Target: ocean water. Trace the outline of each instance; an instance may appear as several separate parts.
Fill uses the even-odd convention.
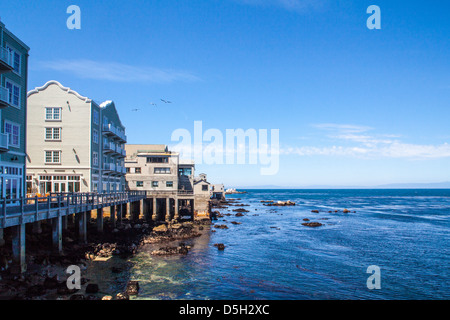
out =
[[[234,195],[228,198],[240,198],[239,203],[250,204],[244,208],[250,211],[242,217],[235,217],[231,206],[219,211],[233,214],[220,219],[214,223],[227,225],[229,229],[205,229],[203,236],[185,242],[193,247],[187,256],[155,257],[149,254],[155,245],[148,245],[126,263],[128,267],[121,275],[116,275],[117,281],[109,285],[116,290],[130,279],[140,281],[140,294],[133,299],[249,299],[291,300],[306,299],[450,299],[449,249],[450,243],[450,190],[248,190],[247,194]],[[380,267],[381,288],[370,290],[367,286],[367,268],[373,265]],[[290,200],[296,202],[296,207],[270,207],[262,205],[261,200]],[[310,228],[302,225],[304,218],[325,224],[318,228]],[[226,247],[224,251],[217,250],[214,243],[224,243]],[[343,214],[342,209],[352,210],[350,214]],[[235,226],[231,221],[242,222]],[[321,210],[312,214],[311,210]]]

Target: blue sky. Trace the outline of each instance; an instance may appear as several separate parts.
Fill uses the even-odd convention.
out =
[[[204,129],[215,128],[225,133],[225,129],[280,129],[280,169],[276,175],[263,176],[258,165],[198,165],[196,170],[206,172],[212,181],[232,186],[276,185],[289,187],[315,185],[355,185],[368,186],[390,183],[431,182],[450,181],[450,62],[450,26],[448,1],[386,1],[278,0],[98,1],[41,1],[21,0],[0,3],[0,17],[8,28],[30,46],[29,90],[50,80],[55,80],[97,101],[114,100],[127,131],[128,142],[172,144],[171,133],[181,127],[193,131],[194,121],[202,121]],[[366,27],[367,7],[374,4],[381,8],[381,30],[370,30]],[[81,30],[68,30],[66,8],[73,3],[81,8]],[[171,100],[173,104],[162,104],[160,99]]]

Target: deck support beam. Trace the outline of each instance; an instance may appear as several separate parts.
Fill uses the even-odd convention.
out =
[[[52,219],[51,218],[52,228],[52,239],[53,251],[56,253],[61,254],[62,252],[62,217],[60,216]]]
[[[179,206],[178,199],[176,196],[174,199],[174,219],[177,220],[180,218],[179,215]]]
[[[5,244],[4,237],[4,233],[3,229],[0,229],[0,247],[4,246]]]
[[[117,227],[116,226],[116,205],[115,207],[114,205],[110,207],[110,219],[112,227],[113,228]]]
[[[97,230],[99,233],[103,233],[104,224],[103,217],[103,208],[99,208],[98,210],[97,208],[97,221],[96,219],[97,225]]]
[[[26,272],[27,267],[26,263],[25,248],[25,224],[21,224],[16,226],[11,227],[12,235],[12,246],[13,264],[11,269],[12,273],[18,274]]]
[[[154,197],[152,199],[152,220],[155,221],[157,220],[157,199],[158,198]]]
[[[82,212],[77,214],[79,239],[81,243],[87,243],[87,212]]]
[[[166,212],[165,219],[166,221],[170,221],[170,199],[168,196],[166,199]]]

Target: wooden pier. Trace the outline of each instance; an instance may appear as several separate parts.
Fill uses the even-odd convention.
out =
[[[0,238],[3,238],[3,229],[10,228],[12,237],[12,248],[13,260],[12,271],[16,273],[22,273],[26,271],[25,248],[25,225],[31,223],[38,223],[45,220],[51,221],[52,227],[53,250],[57,253],[62,253],[62,235],[63,229],[67,224],[67,217],[73,215],[78,226],[80,241],[87,242],[87,216],[93,210],[97,210],[97,225],[98,231],[103,232],[103,209],[110,206],[110,218],[113,225],[124,216],[126,216],[127,206],[129,204],[132,218],[137,219],[144,199],[148,197],[145,191],[129,191],[131,192],[109,193],[102,194],[94,193],[69,193],[51,194],[46,197],[30,197],[18,199],[1,199],[0,228]]]

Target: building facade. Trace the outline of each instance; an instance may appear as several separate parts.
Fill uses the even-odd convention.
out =
[[[8,30],[2,22],[0,22],[0,125],[1,129],[0,138],[0,192],[1,198],[12,200],[25,196],[25,185],[27,130],[27,95],[28,57],[29,47]],[[8,204],[14,203],[9,200]]]
[[[180,160],[178,153],[169,151],[166,145],[125,145],[127,156],[125,160],[127,186],[129,190],[143,191],[147,191],[147,207],[142,210],[150,212],[154,220],[168,220],[180,218],[187,216],[196,218],[200,214],[207,216],[207,212],[210,206],[204,204],[209,202],[209,190],[205,196],[205,192],[195,193],[195,164],[191,161]],[[204,190],[201,186],[199,190]]]
[[[123,191],[125,187],[125,172],[124,165],[125,151],[124,146],[126,142],[125,129],[121,123],[113,102],[109,101],[99,105],[91,99],[87,98],[55,81],[49,81],[43,86],[30,91],[28,95],[28,129],[27,136],[28,140],[27,153],[27,193],[33,194],[38,193],[43,195],[52,192],[110,192]]]

